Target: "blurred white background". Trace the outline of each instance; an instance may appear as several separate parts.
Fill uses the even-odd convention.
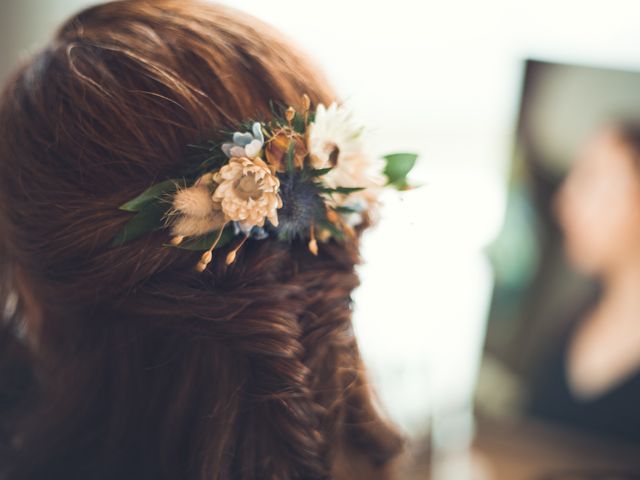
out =
[[[328,74],[340,97],[348,100],[363,123],[370,127],[372,150],[381,154],[397,150],[419,151],[421,159],[413,181],[425,186],[401,196],[387,194],[384,218],[374,233],[367,236],[364,247],[363,285],[357,293],[356,327],[364,354],[388,411],[408,430],[418,435],[436,413],[454,412],[462,421],[463,440],[469,431],[468,411],[483,340],[485,318],[492,284],[491,271],[482,251],[499,231],[503,214],[512,135],[517,108],[522,61],[526,57],[585,64],[640,69],[640,4],[635,0],[539,0],[535,1],[475,0],[366,2],[360,1],[236,0],[227,2],[278,27],[307,51]],[[0,7],[0,79],[4,78],[13,64],[45,42],[59,23],[79,8],[96,2],[77,0],[2,0]]]

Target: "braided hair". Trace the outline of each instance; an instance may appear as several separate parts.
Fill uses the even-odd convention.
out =
[[[108,244],[128,218],[116,207],[153,183],[182,169],[188,146],[211,133],[270,113],[269,100],[295,105],[306,92],[314,103],[331,103],[334,95],[317,69],[269,26],[230,8],[184,0],[122,0],[84,10],[64,24],[47,47],[19,69],[9,81],[0,101],[0,315],[0,478],[23,479],[304,479],[391,478],[393,461],[402,448],[403,439],[379,412],[368,383],[351,326],[351,293],[359,281],[353,267],[359,262],[358,235],[344,244],[328,243],[316,258],[304,244],[249,240],[232,265],[214,261],[203,274],[192,270],[200,253],[162,246],[167,240],[161,232],[112,250]]]

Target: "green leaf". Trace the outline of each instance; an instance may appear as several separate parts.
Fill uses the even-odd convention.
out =
[[[188,145],[194,152],[186,157],[188,165],[181,174],[189,181],[194,181],[203,174],[208,172],[215,171],[219,169],[228,162],[228,158],[221,149],[221,144],[209,141],[210,146],[200,145]]]
[[[180,244],[176,246],[168,244],[164,245],[192,251],[207,251],[215,241],[219,233],[219,230],[217,230],[201,236],[200,236],[187,239]],[[233,227],[231,225],[227,225],[224,230],[220,239],[216,247],[216,249],[220,248],[228,244],[235,236]]]
[[[332,223],[325,219],[321,219],[316,223],[319,228],[329,231],[332,236],[337,239],[344,239],[344,233],[337,227]]]
[[[336,206],[331,208],[338,213],[344,213],[348,214],[352,213],[356,213],[359,211],[354,208],[353,208],[346,206]]]
[[[315,112],[316,111],[312,110],[308,112],[307,124],[310,124],[314,122],[315,120]]]
[[[415,164],[418,157],[418,155],[413,153],[396,153],[384,156],[383,159],[387,162],[383,173],[388,177],[388,184],[400,189],[408,188],[407,176]]]
[[[308,173],[310,177],[316,177],[324,175],[330,172],[333,168],[334,167],[326,167],[328,168],[314,169],[310,169],[309,168]]]
[[[274,118],[272,119],[278,121],[282,124],[284,120],[282,116],[282,113],[286,107],[281,102],[272,100],[269,100],[269,104],[271,112],[271,116]]]
[[[365,189],[364,187],[338,187],[334,188],[320,187],[319,190],[324,193],[332,193],[349,194],[354,192],[361,191]]]
[[[206,146],[205,145],[193,144],[187,144],[187,147],[194,149],[201,150],[208,152],[209,152],[213,151],[214,147],[215,146],[210,145]]]
[[[295,131],[299,133],[304,134],[307,126],[305,122],[304,117],[297,112],[296,112],[292,121],[292,126]]]
[[[295,140],[292,139],[289,143],[286,155],[286,169],[290,172],[294,170],[295,145]]]
[[[119,209],[124,211],[135,212],[141,211],[146,205],[155,200],[159,199],[163,194],[175,192],[181,185],[184,185],[184,180],[169,179],[152,186],[136,197],[120,206]]]
[[[163,227],[163,218],[167,210],[167,205],[160,202],[152,202],[144,205],[123,228],[117,236],[113,240],[111,245],[114,247],[121,246],[143,235]]]

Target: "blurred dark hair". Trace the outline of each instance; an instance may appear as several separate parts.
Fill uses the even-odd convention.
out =
[[[622,139],[638,156],[638,163],[640,166],[640,120],[630,119],[626,119],[621,121],[614,123],[614,127]]]
[[[161,232],[112,250],[108,245],[129,216],[116,208],[155,182],[179,173],[188,145],[248,118],[269,116],[269,100],[297,106],[306,92],[314,104],[331,102],[334,96],[319,73],[272,29],[241,12],[215,5],[177,0],[116,1],[83,11],[64,24],[48,47],[17,72],[7,85],[0,104],[0,220],[1,224],[0,305],[3,319],[0,342],[0,478],[93,479],[254,479],[389,478],[391,460],[402,448],[402,438],[379,414],[370,391],[351,326],[351,292],[359,283],[353,266],[358,262],[357,238],[344,244],[324,243],[315,258],[303,244],[250,240],[229,268],[215,258],[204,274],[193,271],[200,254],[161,246],[168,238]]]

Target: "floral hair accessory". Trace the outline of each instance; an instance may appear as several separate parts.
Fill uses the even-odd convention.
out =
[[[403,191],[410,188],[406,178],[418,156],[411,153],[396,153],[377,159],[367,154],[362,137],[363,129],[355,123],[347,109],[334,103],[327,107],[321,104],[312,113],[309,97],[304,94],[301,109],[273,107],[273,118],[268,122],[248,121],[223,144],[211,141],[203,145],[190,145],[199,152],[194,155],[180,178],[168,179],[152,186],[133,199],[120,206],[121,210],[136,213],[112,242],[112,246],[119,246],[149,232],[162,229],[170,230],[171,240],[165,245],[203,252],[196,269],[203,271],[212,260],[214,250],[232,242],[237,244],[227,255],[225,262],[230,265],[246,240],[274,237],[284,241],[300,238],[307,240],[309,249],[314,254],[318,254],[318,241],[325,242],[332,238],[339,240],[355,235],[354,229],[377,203],[377,197],[382,187],[389,185]]]

